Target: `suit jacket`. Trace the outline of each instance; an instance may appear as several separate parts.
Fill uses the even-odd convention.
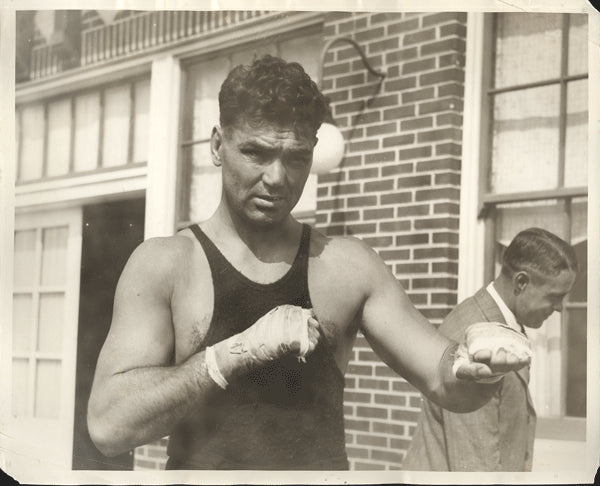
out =
[[[424,398],[417,428],[403,464],[404,470],[455,471],[531,471],[536,416],[528,388],[529,376],[529,366],[516,372],[510,372],[503,379],[501,385],[488,403],[476,411],[467,413],[451,413]],[[458,342],[464,342],[464,330],[472,323],[485,321],[506,323],[499,308],[486,289],[482,288],[477,293],[460,304],[449,314],[440,327],[442,334]]]

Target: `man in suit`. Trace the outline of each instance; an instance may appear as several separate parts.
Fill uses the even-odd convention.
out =
[[[529,367],[506,374],[490,401],[480,409],[467,413],[452,413],[424,398],[417,429],[403,464],[404,470],[457,471],[531,471],[536,415],[528,389]],[[518,233],[503,255],[501,273],[495,280],[459,305],[449,314],[440,327],[441,334],[458,341],[468,326],[477,322],[499,322],[525,335],[525,327],[538,328],[554,311],[561,312],[563,299],[572,288],[578,267],[573,248],[554,234],[539,228],[531,228]]]

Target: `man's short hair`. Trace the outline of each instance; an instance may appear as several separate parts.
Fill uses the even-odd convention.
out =
[[[503,255],[502,268],[502,273],[510,278],[520,271],[527,271],[534,277],[555,277],[565,270],[570,270],[577,274],[578,264],[575,252],[572,246],[551,232],[540,228],[529,228],[518,233],[514,238]]]
[[[237,65],[228,75],[221,87],[219,94],[220,124],[223,129],[234,127],[242,119],[252,124],[268,122],[302,131],[308,130],[313,137],[328,113],[327,102],[314,81],[310,78],[299,63],[286,61],[266,54],[249,65]]]

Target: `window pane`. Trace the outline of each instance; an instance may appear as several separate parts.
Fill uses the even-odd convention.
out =
[[[192,128],[191,137],[195,140],[209,138],[213,127],[219,121],[218,95],[222,82],[224,81],[230,68],[229,60],[225,57],[219,57],[199,64],[192,67],[189,72],[190,88],[189,92],[192,98],[189,103],[192,103]]]
[[[37,350],[41,352],[61,352],[62,348],[64,313],[64,293],[49,293],[40,295],[39,321]]]
[[[69,171],[70,143],[71,131],[71,99],[67,99],[48,104],[48,146],[47,169],[47,175],[51,176],[66,175]]]
[[[586,303],[587,301],[587,240],[574,245],[574,246],[579,266],[579,271],[573,287],[567,299],[571,302]]]
[[[28,415],[29,385],[29,359],[12,359],[12,414],[16,417],[23,417]]]
[[[66,282],[66,268],[68,231],[68,227],[56,227],[54,228],[44,228],[43,233],[42,266],[41,279],[41,284],[45,286],[54,285],[64,285]]]
[[[32,106],[24,107],[22,111],[22,120],[21,135],[22,139],[20,148],[21,152],[20,168],[19,173],[20,175],[19,180],[24,181],[42,178],[43,162],[44,136],[44,105],[34,105]]]
[[[59,418],[60,412],[61,380],[61,363],[57,360],[37,360],[36,373],[35,401],[34,406],[34,415],[39,418],[47,418],[54,419]]]
[[[587,239],[587,198],[576,198],[572,201],[571,208],[571,243],[576,244]]]
[[[36,269],[35,265],[36,241],[36,230],[15,231],[14,260],[14,284],[16,288],[24,286],[32,286],[36,284]]]
[[[104,136],[102,148],[103,152],[103,161],[102,166],[107,167],[123,165],[127,163],[129,138],[130,120],[130,85],[124,85],[105,90],[104,107]]]
[[[565,186],[587,186],[588,149],[588,97],[587,93],[588,81],[584,79],[579,81],[569,82],[567,90],[567,119],[565,153]]]
[[[213,166],[210,157],[210,144],[208,143],[194,145],[190,148],[192,153],[192,168],[190,192],[190,211],[189,218],[193,221],[201,221],[206,219],[211,216],[216,209],[220,200],[221,194],[221,169]]]
[[[147,161],[147,153],[149,129],[149,114],[150,92],[150,80],[144,80],[135,84],[135,119],[134,128],[135,126],[133,153],[133,162],[143,162]]]
[[[570,416],[585,417],[586,413],[586,380],[587,346],[586,332],[587,330],[587,314],[586,309],[570,309],[567,313],[567,341],[568,345],[567,358],[566,395],[566,415]]]
[[[323,45],[321,34],[308,37],[296,38],[280,43],[280,56],[288,62],[299,62],[312,79],[317,83],[318,67],[320,61],[319,56],[315,53],[320,53]]]
[[[497,29],[495,76],[495,86],[500,87],[523,84],[547,79],[556,78],[560,75],[561,49],[561,30],[562,16],[558,14],[505,13],[496,15]]]
[[[97,169],[97,162],[99,142],[100,102],[100,97],[99,93],[92,93],[79,96],[75,99],[76,107],[76,111],[75,115],[76,119],[74,149],[74,171],[79,172]]]
[[[490,178],[492,193],[502,193],[548,189],[558,187],[558,138],[559,89],[557,85],[501,94],[495,97],[494,106],[492,161]]]
[[[568,65],[568,73],[571,75],[584,73],[588,73],[588,38],[587,15],[583,14],[569,14],[569,42]]]
[[[13,298],[13,351],[20,352],[28,351],[32,349],[32,338],[31,334],[32,324],[32,306],[33,304],[32,295],[28,294],[15,294]]]

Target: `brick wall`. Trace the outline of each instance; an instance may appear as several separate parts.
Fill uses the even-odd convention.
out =
[[[356,235],[376,249],[400,280],[415,305],[433,322],[438,323],[456,303],[458,260],[458,225],[466,15],[462,13],[331,13],[326,16],[325,37],[350,36],[363,47],[372,66],[388,72],[382,84],[364,68],[356,50],[347,43],[335,43],[326,56],[323,88],[331,100],[334,116],[347,141],[347,152],[341,168],[319,178],[317,209],[317,227],[329,235]],[[345,406],[347,449],[352,469],[398,469],[413,432],[420,405],[420,394],[379,360],[363,337],[358,336],[346,377]]]
[[[326,56],[323,87],[331,102],[334,116],[348,142],[346,156],[340,168],[319,178],[317,201],[317,227],[328,235],[356,235],[376,249],[400,280],[414,304],[434,323],[438,323],[456,303],[458,260],[458,226],[466,14],[460,13],[327,13],[325,24],[325,40],[340,35],[352,37],[363,47],[372,65],[388,72],[382,84],[364,68],[358,54],[348,43],[335,43]],[[420,393],[379,360],[363,337],[358,335],[346,376],[345,406],[347,451],[352,469],[400,469],[405,450],[413,433],[420,406]],[[166,438],[135,450],[135,469],[164,469]]]

